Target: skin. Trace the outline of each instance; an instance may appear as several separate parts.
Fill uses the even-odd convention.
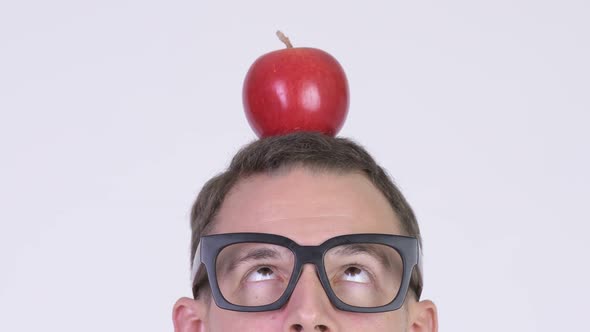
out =
[[[271,175],[265,174],[256,175],[239,182],[227,196],[219,211],[212,234],[239,232],[251,232],[270,233],[286,236],[303,245],[317,245],[332,237],[345,234],[368,233],[402,234],[399,220],[385,198],[373,184],[361,174],[353,173],[342,174],[312,171],[302,168],[296,168]],[[306,265],[289,302],[282,309],[268,312],[247,313],[224,310],[217,307],[211,298],[194,299],[180,298],[175,305],[173,312],[174,327],[176,332],[255,331],[385,331],[438,332],[438,326],[436,306],[428,300],[418,302],[410,292],[402,308],[392,312],[370,314],[341,311],[332,306],[319,281],[312,265]]]

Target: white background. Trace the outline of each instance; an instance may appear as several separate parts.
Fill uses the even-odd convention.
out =
[[[589,263],[590,133],[590,4],[587,0],[535,1],[290,1],[142,1],[136,0],[66,1],[10,0],[0,3],[0,331],[171,331],[171,308],[176,298],[189,294],[189,209],[203,182],[224,168],[237,149],[255,138],[242,113],[241,86],[248,67],[259,55],[283,47],[273,33],[281,28],[296,46],[320,47],[335,56],[347,71],[351,93],[350,115],[340,135],[357,139],[389,170],[416,210],[425,239],[425,296],[439,304],[441,331],[581,331],[587,329],[590,270]]]

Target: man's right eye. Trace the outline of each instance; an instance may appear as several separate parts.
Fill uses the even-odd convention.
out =
[[[246,281],[251,282],[256,282],[269,280],[278,279],[278,276],[277,276],[272,268],[268,266],[263,266],[257,268],[249,273],[246,278]]]

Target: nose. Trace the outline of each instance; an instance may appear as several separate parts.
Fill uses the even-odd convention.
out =
[[[285,327],[282,331],[295,332],[312,331],[333,332],[338,330],[335,317],[336,311],[329,300],[319,280],[317,273],[312,265],[306,265],[303,269],[302,273],[294,290],[284,310],[286,311]]]

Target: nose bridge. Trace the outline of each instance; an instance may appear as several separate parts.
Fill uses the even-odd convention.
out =
[[[306,259],[307,263],[303,265],[300,277],[290,298],[285,308],[287,316],[285,331],[337,331],[336,322],[333,316],[335,310],[332,306],[330,301],[322,286],[314,267],[309,264],[314,260]]]
[[[323,255],[322,250],[317,246],[300,246],[296,251],[297,259],[299,262],[299,271],[295,271],[295,273],[299,273],[295,287],[296,290],[301,282],[308,283],[313,279],[314,285],[318,287],[317,291],[327,295],[322,284],[320,274],[321,274]],[[310,273],[306,276],[305,270],[313,270],[315,276]]]

